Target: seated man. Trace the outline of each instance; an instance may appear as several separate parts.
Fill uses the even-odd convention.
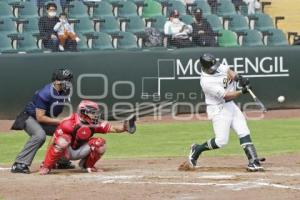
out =
[[[202,13],[203,12],[199,9],[196,9],[194,13],[195,22],[192,23],[193,32],[192,33],[192,40],[196,45],[201,46],[217,46],[216,41],[216,37],[215,39],[214,33],[210,25],[207,21],[207,20],[203,18]]]
[[[193,33],[192,32],[192,28],[190,25],[186,25],[184,22],[180,21],[179,16],[180,15],[178,11],[179,10],[174,10],[170,13],[169,20],[165,22],[164,29],[164,34],[171,37],[170,45],[174,46],[178,48],[189,47],[195,46],[189,38],[189,34]]]
[[[40,18],[39,23],[39,29],[42,40],[44,47],[52,50],[53,51],[58,51],[59,41],[57,34],[54,30],[54,26],[59,22],[59,18],[57,16],[57,6],[56,4],[51,2],[52,3],[48,3],[46,7],[47,11],[47,16],[44,16]],[[76,41],[68,40],[67,40],[64,47],[65,50],[75,51],[77,50],[76,46]]]

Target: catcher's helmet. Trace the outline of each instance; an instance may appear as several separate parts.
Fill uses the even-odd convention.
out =
[[[216,60],[215,56],[214,56],[211,54],[205,53],[207,54],[203,54],[200,58],[200,60],[202,71],[204,71],[206,73],[210,74],[214,74],[216,70],[217,70],[220,65],[220,63]]]
[[[83,123],[91,125],[95,125],[98,124],[99,119],[101,114],[100,109],[97,103],[94,102],[89,100],[82,100],[78,106],[78,112],[81,119]]]
[[[52,75],[52,81],[58,80],[59,81],[67,81],[71,82],[73,78],[73,73],[68,69],[58,69],[54,71]]]

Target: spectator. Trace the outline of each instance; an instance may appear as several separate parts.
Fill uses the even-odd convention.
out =
[[[22,173],[29,174],[30,172],[29,168],[38,150],[44,143],[46,139],[46,135],[53,135],[54,132],[57,126],[61,121],[61,120],[55,117],[62,113],[65,103],[69,102],[70,97],[71,93],[71,84],[73,77],[73,75],[71,71],[67,69],[59,69],[55,70],[52,76],[52,82],[46,85],[41,89],[35,92],[31,101],[26,105],[24,110],[18,115],[12,127],[13,130],[24,130],[30,137],[24,146],[22,150],[18,155],[11,169],[11,173]],[[56,168],[74,168],[75,166],[71,164],[71,162],[67,160],[62,160]]]
[[[192,42],[189,38],[189,34],[193,33],[192,32],[192,27],[189,25],[187,25],[179,19],[180,14],[179,14],[178,10],[174,10],[170,13],[169,20],[165,23],[164,28],[164,34],[171,37],[170,42],[171,45],[177,47],[177,48],[190,47],[194,46]]]
[[[233,5],[234,4],[236,11],[240,11],[241,4],[242,6],[243,4],[243,0],[232,0]]]
[[[216,44],[216,40],[214,34],[214,33],[210,25],[207,21],[207,20],[203,18],[202,12],[199,8],[195,10],[194,15],[195,22],[192,23],[193,32],[192,33],[192,40],[196,45],[201,46],[217,46]]]
[[[259,0],[242,0],[247,4],[248,8],[248,15],[252,15],[255,14],[256,10],[260,9],[261,5],[259,2]]]
[[[66,13],[61,13],[59,16],[59,23],[58,21],[54,27],[54,31],[57,33],[59,40],[59,47],[60,51],[64,51],[64,46],[67,39],[72,40],[70,41],[76,42],[76,43],[80,41],[79,37],[77,36],[72,27],[68,22],[68,21]]]
[[[59,19],[56,15],[57,7],[55,3],[49,3],[46,8],[47,10],[47,16],[44,16],[40,18],[39,23],[39,29],[42,40],[44,47],[52,50],[53,51],[58,51],[58,47],[59,43],[57,36],[53,28],[55,25],[59,20]]]
[[[41,35],[44,47],[52,50],[53,51],[58,51],[59,42],[57,33],[54,30],[54,26],[59,22],[59,18],[56,15],[57,7],[55,3],[48,3],[46,7],[47,11],[47,16],[40,17],[39,24],[40,35]],[[77,43],[71,40],[66,40],[64,48],[65,49],[72,51],[76,51],[77,49]]]
[[[215,14],[217,13],[218,1],[219,0],[207,0],[207,1],[210,6],[212,10],[212,13]]]

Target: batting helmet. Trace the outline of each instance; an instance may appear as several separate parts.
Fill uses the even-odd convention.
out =
[[[200,60],[202,71],[204,71],[206,73],[210,74],[214,74],[216,70],[217,70],[220,65],[220,63],[216,60],[215,56],[214,56],[211,54],[205,53],[207,54],[203,54],[200,58]]]
[[[89,100],[82,100],[78,106],[78,109],[79,115],[83,123],[90,124],[90,125],[94,125],[98,124],[99,119],[101,114],[100,109],[97,103],[94,102]]]

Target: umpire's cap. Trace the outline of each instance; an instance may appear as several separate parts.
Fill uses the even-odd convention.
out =
[[[214,55],[207,53],[203,54],[200,58],[200,60],[202,71],[204,71],[206,73],[210,74],[214,74],[216,70],[217,70],[220,65],[219,61],[217,61]]]
[[[69,81],[71,82],[73,78],[73,73],[68,69],[58,69],[54,71],[52,75],[52,81],[58,80],[59,81]]]

